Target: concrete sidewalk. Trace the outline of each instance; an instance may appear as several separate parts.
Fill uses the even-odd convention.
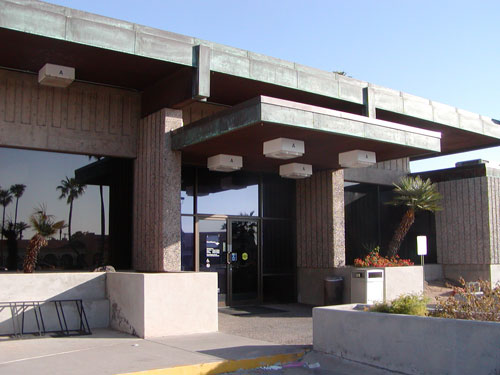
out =
[[[119,374],[189,365],[215,364],[211,367],[221,367],[217,364],[238,360],[244,360],[267,357],[272,363],[281,359],[289,361],[304,353],[305,347],[293,345],[282,345],[221,333],[216,333],[176,336],[145,340],[111,330],[96,330],[91,335],[59,338],[26,336],[22,339],[0,339],[0,374],[48,374],[92,374],[96,375]]]
[[[143,375],[192,374],[217,374],[221,373],[260,374],[269,373],[276,374],[387,374],[383,371],[315,353],[305,353],[310,350],[310,346],[277,344],[223,333],[216,333],[176,336],[145,340],[111,330],[94,330],[93,335],[59,338],[26,336],[22,339],[0,338],[0,374],[36,374],[40,375],[71,374],[77,375],[84,374],[103,375],[139,373]],[[271,370],[267,369],[244,370],[279,363],[287,363],[301,360],[306,364],[306,359],[311,363],[316,363],[319,367],[313,368]]]

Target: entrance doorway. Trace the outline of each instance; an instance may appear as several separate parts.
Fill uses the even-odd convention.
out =
[[[261,302],[260,271],[261,248],[260,243],[260,220],[245,218],[206,218],[198,219],[197,232],[197,240],[199,244],[199,270],[203,272],[218,272],[218,288],[219,304],[233,306],[247,304],[255,304]]]

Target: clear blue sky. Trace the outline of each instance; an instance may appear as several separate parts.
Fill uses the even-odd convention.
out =
[[[187,0],[180,1],[156,0],[152,1],[122,0],[52,0],[57,4],[224,44],[280,58],[329,71],[341,70],[356,78],[444,103],[494,118],[500,119],[500,0],[465,1],[461,0],[434,0],[404,1],[399,0],[299,1],[293,0],[215,1]],[[456,157],[447,157],[429,162],[417,162],[412,165],[413,170],[450,167],[458,160],[476,158],[500,161],[500,147]]]
[[[353,77],[448,104],[500,120],[500,0],[463,1],[459,0],[420,1],[382,0],[304,1],[286,0],[223,1],[165,0],[145,1],[129,0],[53,0],[52,3],[196,37],[276,57],[329,71],[343,70]],[[99,232],[98,194],[95,190],[86,194],[89,204],[83,198],[75,203],[75,230],[84,229]],[[478,158],[500,161],[500,147],[456,156],[448,156],[436,160],[411,163],[414,171],[452,167],[456,161]],[[55,187],[65,175],[70,175],[74,169],[87,163],[86,157],[68,156],[66,165],[53,176],[42,175],[37,178],[46,182],[46,190],[56,199]],[[0,183],[4,189],[14,183],[22,183],[23,166],[4,165]],[[51,204],[59,217],[66,219],[67,207],[63,201]],[[21,208],[28,215],[37,199],[28,203],[30,194],[28,189]],[[86,229],[85,210],[93,213],[92,228]],[[7,154],[14,150],[0,149],[0,160],[13,160]],[[14,207],[9,205],[9,216]]]

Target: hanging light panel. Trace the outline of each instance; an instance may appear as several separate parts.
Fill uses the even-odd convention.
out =
[[[285,138],[277,138],[263,143],[263,154],[267,157],[271,158],[284,159],[290,159],[302,156],[305,151],[304,142],[300,140],[297,140]]]

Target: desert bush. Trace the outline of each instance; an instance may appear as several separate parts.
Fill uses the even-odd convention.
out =
[[[500,322],[500,283],[492,287],[490,282],[480,280],[476,283],[466,283],[462,277],[460,280],[461,287],[457,287],[453,286],[453,295],[446,298],[439,298],[435,311],[432,314],[432,316],[448,318],[488,321],[493,321]]]
[[[374,304],[368,311],[375,312],[385,313],[402,314],[408,315],[427,316],[427,304],[429,299],[423,295],[407,294],[408,295],[403,295],[395,299],[389,303],[385,302],[379,303]]]

